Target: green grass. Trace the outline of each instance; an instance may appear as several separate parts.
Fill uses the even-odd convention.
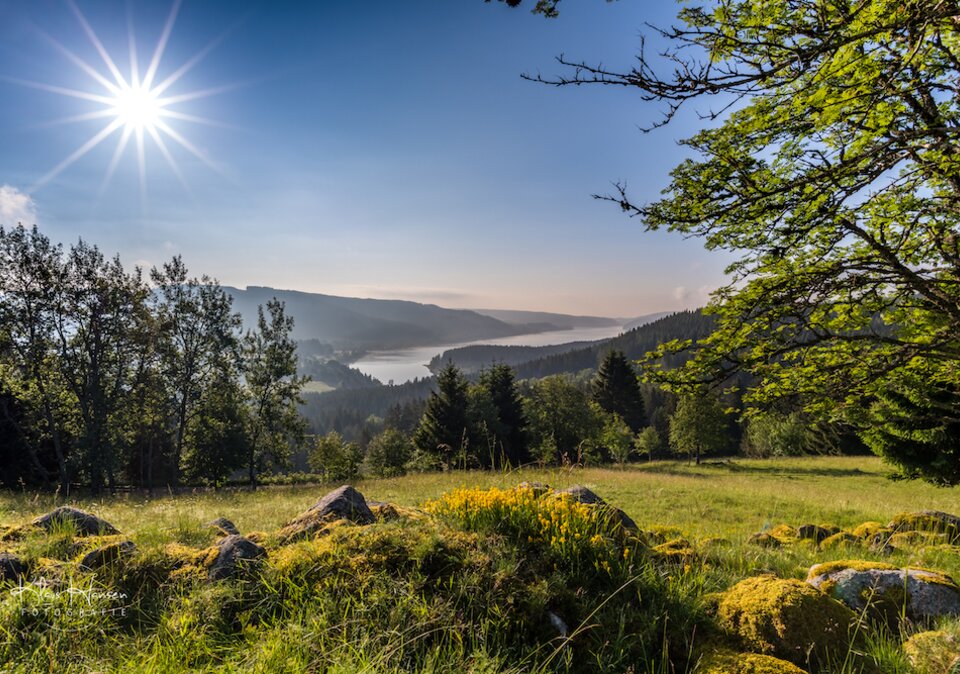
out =
[[[804,459],[736,460],[700,465],[664,462],[623,467],[423,474],[357,483],[356,487],[369,499],[416,507],[462,488],[511,488],[526,480],[561,488],[582,483],[628,513],[647,534],[649,546],[677,538],[647,560],[636,553],[637,543],[602,533],[602,525],[580,512],[562,514],[579,539],[568,538],[537,502],[462,493],[432,516],[332,530],[329,535],[281,547],[272,544],[272,532],[314,503],[330,486],[270,487],[253,492],[240,490],[74,500],[72,504],[106,518],[139,547],[134,560],[95,579],[106,587],[121,587],[135,597],[139,608],[128,617],[91,623],[78,631],[48,629],[12,612],[9,598],[0,599],[0,672],[10,671],[399,672],[592,671],[693,672],[698,652],[712,639],[709,596],[761,571],[802,579],[813,563],[852,558],[934,568],[960,579],[960,555],[950,547],[905,547],[883,557],[866,549],[818,551],[815,545],[797,543],[770,550],[747,542],[752,534],[779,524],[827,523],[849,530],[866,521],[888,522],[899,512],[931,509],[960,514],[960,492],[919,483],[889,480],[887,467],[870,457],[821,457]],[[220,515],[233,521],[244,534],[263,531],[270,562],[255,580],[210,585],[199,574],[171,573],[177,551],[209,547],[217,538],[204,524]],[[68,528],[48,534],[30,533],[20,541],[0,543],[64,581],[92,582],[70,565],[87,548]],[[911,673],[899,642],[921,626],[905,626],[905,632],[867,627],[865,653],[823,671]],[[53,494],[0,493],[0,525],[22,525],[64,501]],[[575,635],[562,640],[544,618],[548,610],[561,613]],[[605,536],[593,547],[584,542]]]

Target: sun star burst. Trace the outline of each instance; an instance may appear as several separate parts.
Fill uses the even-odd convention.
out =
[[[107,124],[39,179],[29,191],[35,191],[50,182],[78,160],[112,136],[119,136],[112,157],[106,169],[100,191],[105,191],[132,138],[136,154],[142,199],[146,194],[146,165],[147,137],[186,190],[188,186],[166,141],[171,141],[215,170],[220,170],[205,154],[173,127],[172,120],[220,126],[212,120],[175,110],[175,105],[223,92],[228,86],[183,93],[169,93],[172,87],[217,45],[219,37],[161,81],[156,81],[164,53],[183,0],[174,0],[147,68],[141,71],[132,25],[129,26],[129,73],[125,75],[73,0],[67,1],[85,34],[102,60],[105,71],[99,70],[52,37],[46,36],[60,52],[100,86],[98,92],[9,78],[4,79],[26,86],[73,98],[100,104],[102,108],[56,120],[54,124],[106,119]]]

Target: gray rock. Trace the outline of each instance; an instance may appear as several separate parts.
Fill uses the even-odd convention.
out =
[[[219,553],[208,569],[208,579],[215,581],[238,576],[244,571],[256,566],[266,555],[265,549],[253,542],[239,535],[229,535],[218,542]]]
[[[350,485],[344,485],[326,495],[306,512],[322,517],[332,515],[339,519],[347,519],[359,524],[368,524],[375,521],[375,517],[369,508],[363,495]]]
[[[622,510],[609,504],[593,491],[581,485],[575,485],[566,489],[556,492],[559,494],[567,494],[573,497],[573,499],[580,503],[599,506],[609,510],[614,517],[624,528],[632,530],[638,530],[636,523]]]
[[[240,533],[236,526],[229,520],[223,517],[219,517],[205,525],[209,528],[217,529],[222,535],[239,535]]]
[[[119,533],[111,524],[96,516],[68,506],[61,506],[53,511],[34,520],[32,525],[40,527],[48,531],[69,522],[75,527],[78,536],[115,534]]]
[[[895,569],[878,563],[872,569],[866,561],[863,568],[836,568],[834,564],[813,566],[810,570],[807,582],[818,589],[822,589],[854,610],[859,612],[869,608],[887,618],[897,618],[902,611],[909,620],[923,621],[945,616],[960,616],[960,588],[949,576],[931,571],[907,568]]]
[[[15,581],[26,576],[27,572],[26,567],[20,559],[20,558],[13,554],[8,552],[2,552],[0,555],[0,581],[8,580]]]
[[[126,540],[118,543],[114,543],[94,549],[89,552],[81,559],[80,564],[81,568],[88,570],[95,570],[104,566],[115,562],[121,558],[134,552],[136,547],[132,541]]]

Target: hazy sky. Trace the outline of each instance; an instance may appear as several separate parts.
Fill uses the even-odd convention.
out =
[[[157,264],[180,252],[192,272],[211,274],[229,286],[260,285],[344,295],[412,299],[448,306],[529,309],[626,316],[703,304],[706,292],[720,284],[727,260],[673,234],[642,232],[642,223],[589,196],[623,179],[638,202],[656,197],[685,151],[676,144],[698,124],[692,113],[665,130],[643,135],[637,127],[657,118],[659,107],[626,90],[594,87],[556,88],[523,81],[520,73],[561,73],[553,58],[560,53],[613,67],[630,67],[644,22],[668,25],[677,11],[673,2],[565,0],[558,20],[531,15],[532,0],[517,10],[476,0],[397,0],[286,2],[219,0],[150,1],[66,0],[0,0],[0,223],[35,222],[55,241],[72,242],[80,236],[131,263]],[[117,97],[98,77],[117,84],[84,25],[85,21],[123,77],[132,82],[129,34],[132,26],[140,78],[146,75],[173,8],[178,10],[150,86],[170,82],[159,97],[174,114],[157,130],[169,159],[143,127],[143,185],[134,129],[118,155],[126,127],[113,114],[95,116]],[[99,134],[104,140],[68,165],[63,164]]]

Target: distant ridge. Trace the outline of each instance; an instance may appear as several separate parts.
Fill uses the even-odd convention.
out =
[[[614,318],[593,316],[585,316],[571,315],[548,312],[487,309],[474,309],[476,313],[488,316],[512,325],[533,324],[545,324],[552,325],[556,329],[566,329],[600,327],[608,327],[621,325],[622,321]]]
[[[298,340],[316,339],[340,350],[384,350],[448,344],[477,340],[498,338],[556,329],[552,326],[509,323],[469,310],[443,308],[435,305],[402,300],[387,300],[344,297],[255,286],[249,286],[242,290],[231,287],[223,288],[234,298],[234,307],[242,316],[246,327],[256,325],[257,308],[273,297],[285,302],[287,313],[295,319],[293,337]]]

